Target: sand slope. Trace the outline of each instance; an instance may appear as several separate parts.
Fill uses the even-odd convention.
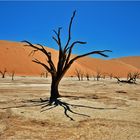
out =
[[[125,57],[115,59],[118,60],[131,65],[135,67],[140,69],[140,56],[133,56],[131,57]]]
[[[0,40],[0,70],[2,71],[6,68],[9,74],[10,73],[14,70],[17,75],[38,75],[38,77],[41,73],[46,71],[44,68],[39,65],[36,64],[31,61],[33,57],[33,56],[29,56],[30,52],[31,52],[31,48],[25,47],[23,43],[13,42]],[[127,58],[123,59],[106,60],[98,59],[87,57],[80,59],[74,63],[70,69],[66,74],[68,76],[74,76],[75,74],[75,70],[76,68],[81,70],[81,71],[85,73],[89,73],[92,75],[97,73],[97,71],[99,71],[103,74],[111,74],[111,73],[115,76],[123,76],[123,77],[127,75],[127,73],[132,71],[134,72],[139,71],[140,67],[139,63],[140,57],[136,57],[135,59],[132,57]],[[45,48],[52,53],[52,57],[55,64],[57,63],[58,53],[56,50],[49,48]],[[45,62],[46,60],[44,59],[46,59],[42,54],[38,53],[37,52],[34,56],[35,57],[40,60]]]

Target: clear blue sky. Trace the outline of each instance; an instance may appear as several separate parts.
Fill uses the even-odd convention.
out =
[[[109,53],[110,58],[113,58],[125,56],[140,56],[140,2],[120,2],[122,1],[115,2],[111,1],[107,2],[97,2],[93,1],[89,2],[63,2],[49,2],[45,1],[39,2],[26,1],[22,2],[8,2],[0,2],[0,40],[5,40],[18,41],[27,40],[33,43],[38,43],[57,49],[57,45],[55,43],[52,39],[53,32],[52,30],[58,27],[63,27],[62,32],[62,40],[65,42],[67,38],[67,32],[68,26],[72,13],[76,8],[77,12],[73,23],[72,30],[72,41],[77,40],[87,41],[87,44],[82,46],[75,46],[73,53],[77,54],[81,54],[89,51],[96,50],[109,49],[113,51],[113,53]],[[98,57],[97,55],[92,57]]]

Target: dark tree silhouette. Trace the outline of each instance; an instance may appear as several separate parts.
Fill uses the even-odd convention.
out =
[[[40,77],[44,77],[44,72],[41,72]]]
[[[79,81],[83,81],[83,76],[84,76],[83,72],[79,69],[76,68],[75,70],[75,74],[77,77]]]
[[[13,71],[11,77],[12,75],[12,80],[14,80],[15,72],[16,71]]]
[[[127,74],[127,80],[121,80],[117,77],[115,77],[118,81],[116,82],[121,83],[119,82],[123,83],[134,84],[136,84],[136,81],[140,74],[139,72],[131,73],[131,72]]]
[[[132,81],[134,83],[136,83],[136,81],[139,77],[140,73],[138,72],[131,73],[131,72],[127,74],[127,80]]]
[[[45,78],[49,77],[48,76],[48,71],[46,71],[45,74]]]
[[[96,76],[97,81],[99,81],[99,80],[101,77],[101,72],[98,70],[97,69]]]
[[[87,72],[85,75],[87,79],[88,82],[90,78],[90,74]]]
[[[80,72],[82,72],[80,70],[76,68],[75,71],[75,73],[79,81],[81,80],[81,76]]]
[[[49,53],[45,48],[45,47],[40,44],[35,45],[26,40],[21,42],[28,44],[24,46],[28,46],[34,49],[31,53],[32,54],[33,54],[38,51],[46,55],[47,59],[47,64],[39,60],[34,58],[32,61],[38,64],[43,66],[51,75],[52,79],[51,86],[50,100],[49,101],[50,104],[58,102],[57,98],[60,97],[59,91],[58,90],[58,86],[61,80],[65,74],[71,66],[77,59],[93,54],[98,54],[105,57],[109,57],[105,54],[103,53],[107,52],[111,52],[110,50],[106,50],[96,51],[89,52],[84,54],[73,57],[73,58],[71,57],[72,51],[75,45],[82,44],[86,44],[86,42],[80,41],[78,40],[71,43],[71,29],[73,21],[73,20],[75,16],[76,11],[74,11],[69,24],[68,31],[68,38],[66,44],[63,46],[62,47],[61,39],[60,35],[62,27],[58,28],[58,31],[54,30],[55,36],[52,37],[53,39],[57,44],[59,48],[59,53],[57,67],[52,60],[52,56],[50,51]]]
[[[2,76],[2,78],[5,78],[5,75],[7,71],[6,68],[5,68],[3,72],[1,70],[0,72]]]
[[[47,78],[48,76],[48,71],[44,72],[43,72],[39,75],[42,77],[43,77]]]

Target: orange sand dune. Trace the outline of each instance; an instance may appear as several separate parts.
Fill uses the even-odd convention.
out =
[[[33,76],[34,75],[39,76],[41,73],[46,71],[43,67],[39,65],[32,62],[32,60],[33,56],[30,56],[29,55],[32,49],[26,46],[24,46],[24,43],[13,42],[7,41],[2,41],[1,39],[0,44],[0,70],[3,71],[6,67],[6,69],[9,74],[13,72],[11,71],[15,71],[16,75],[23,75],[21,76],[29,75]],[[130,57],[128,58],[130,59],[124,58],[126,59],[120,59],[106,60],[98,59],[87,57],[80,59],[74,63],[70,69],[66,74],[66,76],[74,76],[75,74],[75,70],[76,68],[81,70],[84,73],[88,73],[92,75],[95,75],[97,72],[98,71],[102,73],[103,74],[111,74],[111,72],[114,76],[118,76],[122,77],[126,76],[128,72],[135,72],[140,70],[140,65],[137,65],[139,61],[140,57],[134,59]],[[52,53],[52,57],[55,64],[56,66],[57,62],[58,54],[58,51],[55,50],[50,48],[45,48]],[[46,57],[43,57],[43,54],[37,53],[34,56],[36,58],[44,62],[45,62]]]
[[[131,57],[125,57],[115,59],[118,60],[131,65],[139,69],[140,69],[140,56],[133,56]]]
[[[107,60],[97,59],[88,57],[86,58],[87,59],[83,58],[77,62],[80,63],[82,66],[82,64],[85,65],[83,64],[87,65],[88,68],[92,69],[95,73],[96,74],[98,72],[102,73],[100,74],[108,75],[113,74],[113,76],[126,77],[129,72],[137,72],[138,70],[137,68],[131,65],[129,65],[120,61],[112,60]]]

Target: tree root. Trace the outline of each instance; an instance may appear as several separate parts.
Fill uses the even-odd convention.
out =
[[[72,104],[61,101],[61,99],[57,99],[49,100],[50,99],[45,100],[41,98],[39,99],[41,100],[32,100],[22,101],[25,103],[29,103],[31,104],[26,104],[17,106],[13,106],[9,107],[1,108],[0,109],[17,108],[24,107],[28,107],[41,106],[41,111],[39,112],[43,112],[57,107],[60,106],[64,109],[64,113],[66,117],[68,117],[70,120],[74,121],[74,120],[68,113],[68,112],[78,115],[86,117],[90,117],[89,115],[80,113],[78,112],[73,111],[71,108],[71,107],[78,108],[76,107],[82,108],[97,109],[103,110],[106,109],[118,109],[116,108],[100,108],[89,106],[84,105]]]

